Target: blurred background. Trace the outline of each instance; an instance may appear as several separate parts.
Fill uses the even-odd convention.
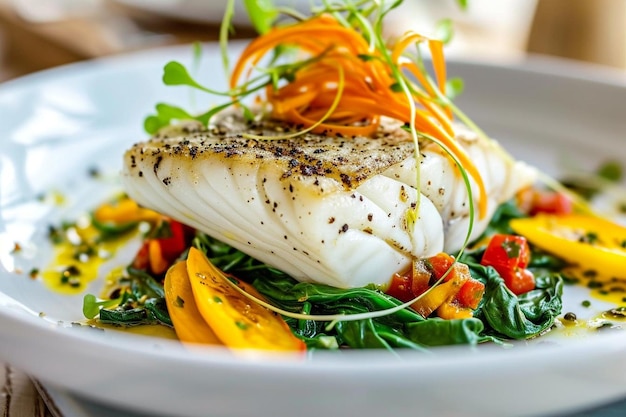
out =
[[[219,26],[225,1],[203,0],[0,0],[0,82],[36,71],[72,62],[161,46],[217,39]],[[391,18],[390,30],[398,32],[410,28],[432,35],[435,30],[433,23],[444,16],[454,19],[456,35],[449,47],[449,55],[478,57],[482,59],[501,60],[524,58],[528,53],[556,56],[626,69],[626,0],[468,0],[468,11],[460,11],[456,0],[408,0]],[[245,38],[254,35],[242,13],[236,22],[235,37]],[[308,0],[278,0],[298,8],[308,8]]]

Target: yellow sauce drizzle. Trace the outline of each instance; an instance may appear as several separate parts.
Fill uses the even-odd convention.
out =
[[[161,339],[179,340],[173,328],[158,324],[144,324],[136,326],[129,326],[127,327],[104,324],[96,320],[90,320],[85,323],[102,329],[121,332],[131,334],[145,336],[163,338]]]
[[[86,285],[98,278],[100,267],[112,257],[119,249],[127,244],[132,238],[136,236],[136,232],[128,233],[102,242],[96,239],[100,234],[95,227],[90,224],[72,226],[74,230],[69,232],[75,237],[75,241],[65,240],[55,245],[53,258],[51,262],[41,273],[42,279],[47,288],[59,293],[67,295],[73,295],[81,293],[85,289]]]
[[[587,287],[590,291],[590,297],[598,300],[616,305],[624,305],[626,302],[626,277],[615,277],[603,275],[593,270],[583,270],[580,268],[569,268],[564,271],[565,275],[571,278],[579,285]]]

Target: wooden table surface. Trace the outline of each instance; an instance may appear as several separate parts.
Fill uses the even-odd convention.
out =
[[[63,417],[59,415],[55,415],[50,412],[43,399],[36,390],[35,386],[26,374],[8,365],[0,363],[0,397],[0,416],[5,417]]]

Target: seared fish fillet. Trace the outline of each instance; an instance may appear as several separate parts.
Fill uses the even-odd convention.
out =
[[[406,133],[393,123],[386,124],[375,138],[338,138],[309,134],[293,139],[256,140],[243,138],[242,132],[266,136],[281,134],[285,128],[277,122],[267,121],[247,123],[235,112],[221,117],[208,128],[192,125],[180,126],[163,131],[146,142],[136,144],[125,153],[123,180],[127,193],[141,205],[158,211],[198,229],[302,281],[313,281],[343,288],[388,283],[393,274],[409,267],[412,257],[427,257],[444,250],[451,252],[462,247],[469,220],[468,194],[459,171],[435,144],[428,142],[421,143],[420,196],[415,186],[417,178],[414,145]],[[473,238],[481,234],[497,205],[511,198],[515,192],[535,181],[535,171],[524,163],[510,161],[495,142],[486,142],[468,134],[458,138],[483,175],[489,196],[489,216],[475,222]],[[407,212],[419,204],[418,218],[411,226],[407,220]]]

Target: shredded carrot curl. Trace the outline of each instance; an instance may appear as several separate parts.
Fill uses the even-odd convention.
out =
[[[427,38],[414,32],[409,32],[400,38],[389,51],[374,50],[358,30],[342,25],[331,15],[321,15],[292,25],[276,27],[251,42],[244,51],[232,71],[230,82],[231,88],[236,88],[242,78],[248,78],[251,72],[267,54],[279,45],[289,46],[310,57],[317,57],[308,64],[300,68],[289,82],[278,86],[268,85],[266,89],[266,101],[270,104],[273,117],[306,128],[312,132],[347,137],[358,136],[370,136],[378,130],[381,117],[388,117],[409,124],[412,113],[414,117],[413,123],[418,132],[434,138],[452,154],[475,181],[479,190],[478,209],[480,217],[485,217],[487,210],[487,197],[483,180],[476,167],[456,141],[452,121],[452,112],[450,108],[441,104],[441,97],[445,96],[446,70],[442,41]],[[436,84],[430,81],[424,69],[405,56],[406,48],[425,41],[430,51]],[[399,85],[393,67],[400,71],[406,71],[415,77],[416,83],[411,83],[410,97],[404,92],[392,87]],[[337,70],[338,66],[344,69],[341,81]],[[341,97],[337,103],[336,97],[341,88]],[[333,111],[328,115],[328,109],[334,105]],[[416,111],[410,110],[414,104]]]

